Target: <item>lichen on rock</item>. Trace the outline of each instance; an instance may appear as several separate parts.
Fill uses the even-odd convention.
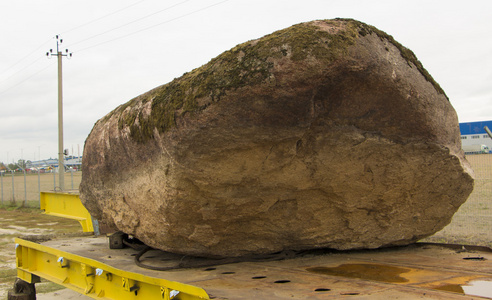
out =
[[[396,42],[392,37],[372,26],[350,19],[339,19],[330,21],[320,21],[296,25],[286,29],[275,32],[258,40],[243,43],[213,59],[207,64],[188,73],[179,78],[152,91],[142,101],[152,101],[152,114],[144,119],[136,110],[123,115],[119,121],[120,130],[125,126],[130,128],[132,138],[138,142],[143,142],[153,138],[153,128],[157,128],[162,133],[176,125],[175,118],[187,113],[199,112],[212,103],[218,101],[229,90],[259,84],[273,77],[274,59],[278,59],[286,56],[297,62],[313,59],[328,64],[346,54],[348,47],[354,44],[359,37],[374,33],[382,39],[386,39],[400,50],[400,54],[408,63],[410,67],[415,66],[427,80],[431,82],[440,93],[444,94],[441,88],[432,78],[417,59],[413,52]],[[134,99],[119,107],[115,112],[121,112],[133,104]],[[316,25],[325,26],[332,26],[328,32]],[[137,117],[140,122],[136,125]],[[345,22],[342,27],[340,21]]]

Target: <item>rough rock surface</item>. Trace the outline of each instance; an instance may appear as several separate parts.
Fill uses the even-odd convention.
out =
[[[91,214],[157,248],[178,253],[207,256],[237,256],[286,250],[325,247],[340,249],[370,248],[411,243],[441,230],[472,191],[473,183],[471,172],[462,152],[457,116],[446,95],[411,52],[388,35],[373,27],[354,20],[337,19],[303,23],[237,46],[213,59],[207,64],[120,106],[96,123],[85,144],[81,198]]]

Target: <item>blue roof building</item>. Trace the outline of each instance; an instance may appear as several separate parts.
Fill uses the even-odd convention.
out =
[[[486,125],[491,131],[492,129],[492,121],[478,121],[480,122],[475,122],[459,123],[460,131],[462,136],[467,135],[483,134],[487,134],[484,128]]]
[[[459,124],[461,135],[462,147],[466,148],[473,145],[486,145],[490,149],[492,149],[492,140],[487,133],[485,129],[485,125],[492,131],[492,121],[481,121],[477,122],[468,122]]]

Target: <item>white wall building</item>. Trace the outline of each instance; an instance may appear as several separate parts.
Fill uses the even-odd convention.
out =
[[[492,149],[492,140],[487,133],[485,129],[485,125],[492,131],[492,121],[482,121],[478,122],[474,122],[462,123],[459,124],[461,135],[461,140],[463,149],[467,152],[466,149],[472,146],[477,145],[484,145],[491,149]]]

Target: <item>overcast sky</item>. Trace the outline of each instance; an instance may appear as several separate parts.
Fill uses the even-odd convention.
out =
[[[57,70],[56,57],[48,59],[45,54],[50,48],[56,50],[55,35],[60,34],[63,41],[61,48],[74,53],[71,59],[63,58],[64,132],[65,148],[75,155],[82,154],[84,142],[95,122],[119,105],[155,87],[166,83],[206,63],[212,58],[242,42],[257,38],[297,23],[319,19],[352,18],[375,26],[391,35],[402,44],[413,51],[424,66],[445,91],[458,114],[460,122],[492,120],[492,0],[455,1],[451,0],[386,0],[305,0],[301,1],[281,0],[87,0],[82,1],[19,0],[0,2],[0,34],[2,46],[0,50],[0,161],[11,162],[19,159],[34,160],[57,157]]]

